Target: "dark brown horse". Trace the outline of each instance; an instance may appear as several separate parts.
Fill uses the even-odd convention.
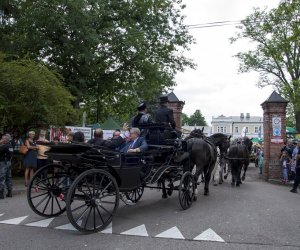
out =
[[[183,163],[184,171],[190,171],[191,173],[196,164],[196,171],[194,176],[196,185],[196,190],[195,194],[197,194],[197,185],[199,176],[202,174],[204,175],[204,195],[209,195],[209,183],[211,179],[211,175],[216,163],[217,157],[217,147],[219,147],[221,152],[225,152],[228,148],[229,144],[229,139],[226,135],[222,134],[216,134],[209,137],[204,136],[202,130],[195,130],[185,139],[187,142],[187,152],[182,155],[181,160]]]
[[[232,175],[232,186],[236,185],[237,187],[242,183],[241,180],[245,180],[245,177],[248,166],[250,162],[250,154],[252,146],[252,142],[248,137],[244,137],[242,140],[233,142],[229,149],[228,155],[227,156]],[[241,170],[244,169],[244,173],[241,179]],[[228,176],[229,168],[228,170],[227,174]]]

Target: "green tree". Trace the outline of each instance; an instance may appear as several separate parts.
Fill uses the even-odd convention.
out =
[[[194,65],[190,60],[184,57],[182,52],[188,49],[193,40],[183,22],[184,18],[181,14],[181,10],[185,7],[180,0],[152,0],[144,1],[136,0],[128,1],[113,0],[109,1],[95,0],[33,0],[29,1],[17,0],[10,0],[10,6],[14,11],[4,15],[2,24],[0,28],[0,50],[17,53],[22,56],[26,55],[33,59],[42,60],[61,74],[67,87],[76,98],[75,107],[83,100],[88,110],[96,110],[97,114],[93,116],[104,118],[109,115],[119,114],[125,118],[126,114],[133,113],[138,99],[150,101],[164,89],[174,86],[174,77],[177,71],[182,71],[186,67],[193,67]]]
[[[13,59],[6,56],[0,52],[0,115],[0,127],[7,127],[9,128],[16,127],[24,132],[30,128],[49,125],[64,125],[68,122],[72,121],[76,121],[76,113],[70,101],[74,99],[68,90],[63,86],[61,77],[56,73],[50,70],[43,63],[36,63],[27,59]]]
[[[182,125],[187,125],[185,124],[189,125],[189,116],[187,114],[183,113],[182,114]]]
[[[258,86],[263,87],[267,85],[271,85],[290,102],[293,114],[295,118],[297,131],[300,131],[300,27],[299,22],[300,4],[300,0],[285,0],[280,2],[279,6],[269,11],[256,8],[252,14],[242,21],[242,25],[238,27],[240,30],[237,36],[232,38],[232,42],[246,38],[253,42],[257,46],[252,50],[238,53],[237,56],[240,61],[240,72],[244,72],[255,71],[259,72],[260,76]]]
[[[196,125],[197,126],[207,126],[207,124],[204,117],[203,116],[200,110],[196,110],[190,117],[188,117],[187,121],[188,125],[192,126]]]

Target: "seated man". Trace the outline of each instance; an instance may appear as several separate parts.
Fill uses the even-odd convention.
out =
[[[120,152],[127,153],[139,152],[143,152],[148,149],[148,145],[144,137],[141,137],[140,134],[141,133],[139,128],[136,128],[134,127],[130,129],[130,134],[129,141],[125,144],[121,146],[120,151]]]
[[[94,131],[94,138],[88,141],[88,143],[98,146],[101,146],[106,147],[112,149],[116,149],[122,145],[123,144],[125,144],[125,140],[121,136],[115,137],[114,137],[110,140],[104,140],[103,137],[103,130],[99,128]]]

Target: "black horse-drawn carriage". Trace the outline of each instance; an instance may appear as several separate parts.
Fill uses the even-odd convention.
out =
[[[85,144],[63,144],[53,145],[48,153],[49,158],[53,160],[54,164],[45,166],[36,172],[29,185],[27,195],[29,204],[35,213],[45,217],[55,217],[66,211],[69,220],[77,230],[85,232],[94,232],[104,229],[113,219],[120,201],[136,203],[141,198],[146,187],[162,189],[164,195],[171,195],[174,190],[179,190],[179,203],[183,209],[189,208],[192,204],[196,183],[190,171],[184,171],[181,162],[176,160],[178,155],[187,150],[186,142],[175,138],[167,131],[168,139],[164,138],[164,128],[154,125],[143,129],[150,148],[144,153],[122,153],[102,147]]]

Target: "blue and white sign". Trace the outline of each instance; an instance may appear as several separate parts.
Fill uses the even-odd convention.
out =
[[[281,136],[281,129],[279,128],[273,128],[273,136]]]
[[[281,135],[281,117],[279,116],[275,116],[273,117],[272,118],[272,124],[273,132],[273,136],[280,137]]]

